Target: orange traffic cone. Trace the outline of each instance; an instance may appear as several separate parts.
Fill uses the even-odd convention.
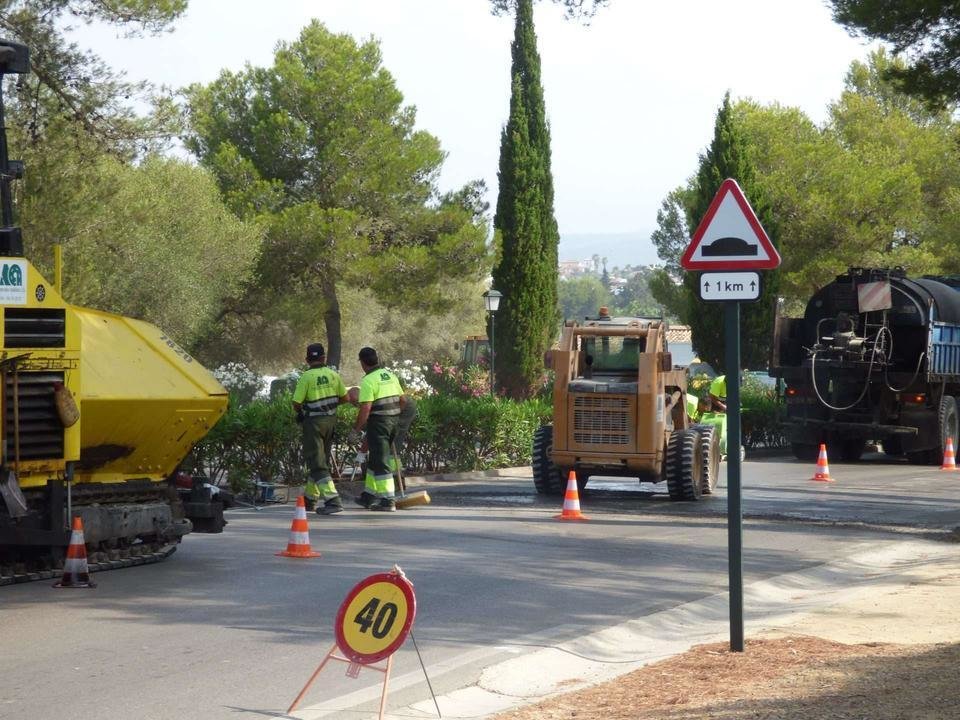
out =
[[[63,588],[73,587],[84,588],[92,588],[97,586],[90,581],[83,531],[82,517],[74,516],[72,523],[72,530],[67,554],[65,559],[62,578],[52,587]]]
[[[290,538],[286,550],[276,553],[277,556],[282,556],[298,558],[307,558],[320,557],[321,553],[311,550],[306,512],[305,498],[301,495],[297,499],[295,513],[291,527]]]
[[[829,482],[833,482],[833,480],[830,476],[828,464],[826,444],[820,443],[819,452],[816,471],[814,475],[811,479],[812,481]]]
[[[575,471],[571,470],[568,475],[568,480],[561,514],[556,516],[555,519],[574,521],[588,520],[588,518],[581,513],[579,498],[577,481]]]
[[[943,462],[940,471],[954,471],[958,470],[956,463],[955,455],[952,438],[948,437],[944,453]]]

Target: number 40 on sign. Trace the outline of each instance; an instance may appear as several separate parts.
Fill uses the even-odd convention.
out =
[[[398,566],[391,572],[371,575],[354,586],[343,601],[338,611],[334,627],[336,642],[288,709],[288,714],[296,708],[319,673],[329,660],[349,663],[348,674],[355,678],[364,667],[384,673],[379,717],[383,719],[386,702],[389,677],[394,653],[398,650],[410,633],[416,614],[416,602],[413,586]],[[375,665],[385,659],[385,668]],[[338,648],[343,657],[335,653]]]

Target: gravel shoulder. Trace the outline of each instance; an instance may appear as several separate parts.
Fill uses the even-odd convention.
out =
[[[956,678],[960,649],[960,556],[911,567],[909,583],[888,585],[868,595],[800,615],[783,624],[747,636],[745,652],[732,654],[727,643],[701,644],[684,653],[621,676],[615,680],[497,715],[497,720],[637,720],[651,718],[674,720],[774,720],[807,720],[811,718],[944,720],[958,718]]]

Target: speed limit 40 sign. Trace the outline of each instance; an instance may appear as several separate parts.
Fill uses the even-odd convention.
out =
[[[403,644],[414,622],[416,611],[416,603],[413,585],[400,573],[380,573],[368,577],[360,582],[349,592],[338,611],[335,623],[335,634],[338,648],[351,661],[366,665],[372,664],[390,656]]]

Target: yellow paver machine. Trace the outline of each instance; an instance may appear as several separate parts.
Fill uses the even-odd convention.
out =
[[[218,532],[224,527],[223,507],[215,488],[192,479],[178,493],[174,478],[180,462],[226,411],[228,395],[214,377],[159,329],[143,321],[71,305],[61,295],[59,252],[52,284],[23,255],[20,229],[12,225],[10,182],[23,168],[8,159],[4,136],[0,148],[0,204],[3,214],[0,234],[0,415],[0,584],[41,577],[55,571],[68,544],[72,516],[81,516],[91,564],[103,569],[163,559],[191,529]],[[28,72],[27,49],[22,45],[0,40],[0,74]]]

